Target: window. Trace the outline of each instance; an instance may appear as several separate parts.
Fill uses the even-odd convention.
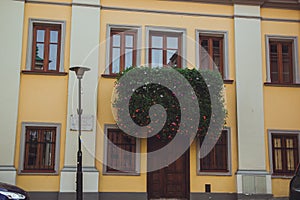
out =
[[[276,175],[288,175],[292,176],[295,171],[298,163],[299,158],[298,139],[298,134],[293,134],[271,133],[272,156],[273,170],[273,174]]]
[[[298,52],[297,45],[298,47],[297,37],[276,36],[272,36],[266,35],[266,50],[267,72],[267,82],[277,84],[290,84],[299,83],[298,68]]]
[[[109,141],[106,146],[106,160],[107,164],[105,172],[109,173],[137,173],[138,169],[137,157],[135,153],[138,152],[138,143],[136,138],[126,134],[119,129],[115,128],[111,128],[107,129],[107,137]]]
[[[61,24],[47,24],[33,23],[33,35],[32,52],[32,56],[31,71],[59,72],[60,62],[61,39]]]
[[[135,30],[119,29],[111,29],[110,36],[111,37],[110,42],[110,52],[109,73],[112,74],[116,74],[124,70],[129,67],[134,66],[136,66],[137,54],[136,47],[137,49],[137,31]]]
[[[20,153],[20,166],[19,173],[58,173],[59,159],[60,124],[56,124],[50,123],[51,124],[43,123],[22,123],[22,129]]]
[[[154,67],[161,67],[169,65],[167,66],[177,67],[181,68],[182,66],[181,55],[182,57],[181,51],[182,41],[182,33],[174,32],[166,32],[154,31],[150,31],[149,34],[149,63]]]
[[[270,62],[271,82],[274,83],[293,83],[293,71],[292,50],[292,41],[270,41],[269,43],[270,55]]]
[[[44,20],[30,19],[29,23],[28,44],[26,62],[26,71],[41,73],[54,73],[64,72],[64,51],[65,29],[65,22],[61,21],[52,21],[54,22]]]
[[[210,152],[206,157],[200,159],[200,172],[218,172],[225,173],[229,172],[229,165],[228,146],[229,148],[228,139],[228,132],[227,130],[223,130],[217,142],[213,148]],[[199,144],[201,147],[200,152],[202,148],[205,148],[202,144],[205,138],[205,136],[201,136],[203,137],[200,137],[200,144]]]
[[[200,68],[203,69],[208,69],[213,70],[216,66],[224,79],[224,64],[223,45],[224,35],[216,36],[212,36],[199,34],[199,39],[200,51],[199,49],[200,57]]]

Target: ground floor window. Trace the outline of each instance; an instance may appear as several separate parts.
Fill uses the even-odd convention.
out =
[[[203,172],[208,172],[217,173],[222,172],[220,173],[225,173],[229,172],[229,158],[228,154],[229,144],[228,130],[223,130],[220,135],[218,140],[211,151],[204,158],[200,158],[199,163],[200,161],[200,170],[199,168],[200,173]],[[205,136],[201,136],[199,142],[200,152],[202,148],[206,148],[204,145],[203,141],[205,140]]]
[[[60,124],[32,123],[23,123],[22,129],[21,146],[21,173],[57,173],[58,168],[58,164],[59,158],[58,159],[59,152]]]
[[[125,133],[121,130],[117,128],[108,128],[107,131],[106,155],[106,161],[105,172],[108,173],[136,173],[138,172],[138,168],[137,157],[135,153],[138,152],[138,139]]]
[[[272,157],[273,175],[293,175],[297,166],[299,159],[298,136],[299,138],[298,134],[286,133],[282,133],[274,132],[276,133],[271,133],[271,141],[272,153]]]

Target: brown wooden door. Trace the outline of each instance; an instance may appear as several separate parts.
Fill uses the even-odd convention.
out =
[[[148,199],[170,198],[185,199],[189,199],[189,150],[187,150],[182,156],[170,165],[158,170],[152,172],[148,172],[147,177],[147,181]],[[154,138],[150,138],[147,143],[148,147],[148,152],[153,151],[162,147],[167,144]],[[151,160],[147,160],[148,165],[151,165],[151,162],[157,162],[155,159]]]

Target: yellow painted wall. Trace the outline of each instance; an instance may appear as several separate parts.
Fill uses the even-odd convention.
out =
[[[156,11],[160,11],[181,12],[198,13],[207,14],[230,15],[234,14],[233,13],[233,6],[228,5],[204,4],[202,3],[173,1],[174,2],[163,0],[142,0],[144,1],[134,0],[130,1],[130,3],[125,1],[119,0],[101,0],[101,5],[109,7],[133,8],[138,9]],[[157,24],[161,23],[160,22],[159,20]]]
[[[265,137],[267,157],[267,170],[270,171],[268,135],[268,129],[283,130],[299,130],[300,126],[299,122],[300,116],[299,112],[300,108],[300,88],[290,87],[284,87],[264,86],[264,101],[265,123]],[[266,42],[265,37],[266,35],[289,36],[293,36],[300,37],[300,24],[293,22],[282,22],[268,21],[262,20],[262,41],[263,63],[263,80],[266,80]],[[295,10],[282,10],[265,8],[261,10],[262,17],[269,18],[300,20],[300,12]],[[278,197],[283,196],[288,196],[290,178],[278,178],[272,177],[272,189],[274,196]],[[299,50],[300,46],[298,41],[298,54],[297,56],[299,59],[300,55]],[[300,61],[297,66],[300,67]]]
[[[21,126],[22,122],[39,122],[60,123],[61,125],[60,161],[59,166],[61,170],[63,166],[66,123],[67,105],[67,92],[68,76],[58,76],[21,74],[19,108],[18,116],[16,148],[15,154],[15,166],[19,170],[20,149]],[[70,33],[71,7],[63,6],[41,4],[25,3],[25,11],[23,35],[23,44],[22,53],[21,70],[25,70],[27,50],[28,26],[30,18],[38,19],[66,21],[66,30],[64,65],[65,72],[68,72],[69,65],[70,39]],[[59,191],[59,183],[60,179],[59,175],[29,175],[23,174],[17,176],[17,185],[29,191]],[[70,2],[71,0],[58,0],[55,2]]]
[[[282,19],[286,19],[299,20],[299,11],[297,10],[282,9],[266,8],[262,8],[261,11],[261,16],[264,18]]]

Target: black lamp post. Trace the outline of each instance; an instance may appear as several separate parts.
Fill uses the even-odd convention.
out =
[[[76,200],[82,200],[83,198],[83,183],[82,164],[82,160],[81,141],[81,117],[82,113],[81,104],[81,80],[83,77],[85,71],[89,71],[90,69],[85,67],[81,67],[75,66],[77,67],[71,67],[70,70],[75,72],[78,80],[78,107],[77,111],[78,115],[78,144],[77,161],[77,165],[76,184]]]

